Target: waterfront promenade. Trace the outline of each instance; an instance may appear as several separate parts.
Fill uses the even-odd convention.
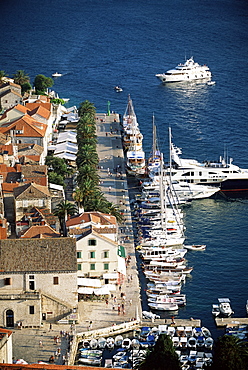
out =
[[[126,221],[121,225],[119,225],[118,238],[121,245],[125,246],[127,254],[130,258],[127,268],[127,276],[120,290],[118,289],[113,294],[114,298],[109,298],[107,305],[105,301],[80,301],[78,307],[79,323],[72,327],[67,324],[52,324],[52,330],[49,329],[49,324],[44,323],[44,327],[40,329],[31,329],[14,330],[13,341],[13,355],[15,359],[22,358],[29,363],[34,363],[40,361],[48,362],[49,357],[56,354],[56,351],[60,350],[60,355],[55,359],[55,363],[59,364],[63,364],[63,356],[66,357],[68,346],[68,336],[61,336],[61,331],[66,332],[73,335],[87,331],[91,321],[93,330],[111,326],[117,324],[128,322],[134,318],[141,317],[140,286],[137,271],[132,229],[132,225],[128,191],[121,134],[118,114],[104,115],[106,114],[97,114],[97,126],[99,166],[99,173],[101,181],[101,189],[108,200],[119,206]],[[122,303],[122,293],[125,293],[125,313],[118,314],[117,305]],[[60,337],[58,344],[55,343],[54,337]],[[113,301],[116,296],[116,302]]]
[[[14,330],[13,341],[13,355],[15,359],[22,358],[29,363],[36,363],[39,361],[48,362],[50,356],[54,354],[56,364],[62,364],[67,358],[69,342],[69,336],[77,335],[80,336],[84,333],[89,333],[89,329],[93,330],[111,327],[136,318],[142,319],[142,313],[140,295],[140,287],[136,263],[129,196],[132,192],[130,185],[128,190],[127,180],[125,172],[125,165],[120,128],[119,118],[119,114],[111,114],[110,116],[103,114],[97,114],[97,126],[99,165],[99,171],[101,182],[100,186],[107,199],[115,204],[119,205],[125,219],[124,223],[119,226],[118,235],[118,239],[121,245],[125,246],[127,255],[130,255],[130,261],[127,266],[127,273],[126,278],[120,290],[118,288],[113,294],[113,298],[110,297],[107,305],[106,301],[80,301],[78,305],[78,311],[79,321],[77,325],[61,324],[52,324],[51,330],[48,323],[44,323],[44,327],[39,329],[31,329]],[[183,320],[175,319],[175,326],[201,326],[200,320]],[[125,313],[118,313],[117,304],[123,302],[121,293],[125,293]],[[166,320],[158,319],[154,324],[149,320],[143,320],[141,324],[145,326],[164,324]],[[58,343],[54,340],[57,336],[59,338]],[[55,355],[59,351],[60,355]]]

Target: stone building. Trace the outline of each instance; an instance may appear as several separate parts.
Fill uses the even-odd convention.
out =
[[[77,309],[77,273],[76,242],[74,238],[52,238],[50,239],[12,239],[0,240],[0,326],[9,327],[14,327],[19,324],[25,327],[40,327],[42,322],[46,320],[52,322],[60,319]]]
[[[0,85],[0,105],[1,109],[5,110],[22,103],[21,86],[11,82],[6,82]]]

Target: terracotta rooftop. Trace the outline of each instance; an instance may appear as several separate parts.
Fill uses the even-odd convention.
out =
[[[46,108],[40,105],[38,106],[32,110],[29,110],[28,114],[31,116],[38,114],[40,116],[48,120],[51,114],[49,110]],[[48,104],[47,102],[46,104]]]
[[[4,123],[0,128],[0,132],[5,134],[10,133],[11,130],[15,130],[15,136],[18,137],[44,137],[45,133],[47,129],[47,125],[37,121],[32,118],[27,114],[23,116],[10,123]],[[20,133],[17,132],[19,131]]]
[[[4,182],[0,185],[2,186],[2,190],[3,194],[11,194],[13,193],[15,188],[19,186],[19,185],[18,181],[17,183],[8,183]]]
[[[55,231],[53,228],[48,225],[34,225],[36,226],[32,226],[19,236],[21,236],[21,238],[56,238],[60,237],[60,233]]]
[[[113,215],[106,214],[99,212],[85,212],[81,214],[81,215],[70,218],[66,223],[67,227],[75,226],[80,224],[92,222],[95,223],[99,223],[102,225],[116,225],[116,219]]]

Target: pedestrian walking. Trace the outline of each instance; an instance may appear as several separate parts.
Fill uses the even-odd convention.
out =
[[[119,303],[118,308],[118,315],[120,315],[121,307]]]
[[[107,306],[108,306],[108,300],[107,297],[105,301]]]
[[[41,340],[39,341],[39,345],[42,349],[43,345],[43,344]]]

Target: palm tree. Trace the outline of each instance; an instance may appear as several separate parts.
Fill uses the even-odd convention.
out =
[[[210,369],[217,370],[248,370],[248,349],[247,342],[240,341],[237,337],[226,335],[223,336],[218,338],[215,344],[214,354],[213,359],[213,363]]]
[[[85,210],[88,210],[87,205],[89,201],[95,197],[96,189],[96,187],[94,181],[90,179],[85,179],[79,187],[82,194],[82,199],[81,203]]]
[[[78,172],[79,172],[77,178],[78,184],[80,184],[87,179],[91,179],[96,185],[99,183],[99,176],[96,170],[96,168],[94,165],[93,167],[88,163],[81,165]]]
[[[119,224],[123,223],[124,219],[123,216],[120,211],[119,206],[110,202],[108,202],[108,209],[107,209],[108,211],[104,213],[108,213],[110,214],[116,218],[118,224]]]
[[[77,167],[79,168],[85,164],[87,164],[91,165],[92,168],[97,168],[99,161],[98,155],[93,146],[88,144],[87,144],[78,151],[76,161]]]
[[[29,77],[25,72],[24,70],[19,70],[13,75],[14,81],[15,83],[21,85],[21,86],[25,84],[30,82],[30,78]]]
[[[78,112],[79,112],[79,116],[81,116],[86,113],[90,113],[94,118],[96,111],[96,109],[93,103],[91,103],[87,100],[86,100],[80,104]]]
[[[181,368],[178,356],[176,352],[171,339],[169,335],[161,334],[156,342],[156,343],[152,350],[148,353],[146,358],[144,360],[138,367],[139,370],[180,370]]]
[[[77,188],[74,193],[73,196],[73,198],[77,204],[79,210],[81,208],[83,199],[83,193],[81,189],[79,188]]]
[[[66,223],[68,215],[73,215],[77,213],[78,211],[76,205],[66,200],[61,202],[56,206],[56,207],[53,213],[54,213],[55,216],[58,216],[60,223],[61,232],[65,238],[67,236],[67,232]]]
[[[4,80],[4,77],[7,77],[7,75],[4,70],[0,70],[0,82],[1,84]]]

